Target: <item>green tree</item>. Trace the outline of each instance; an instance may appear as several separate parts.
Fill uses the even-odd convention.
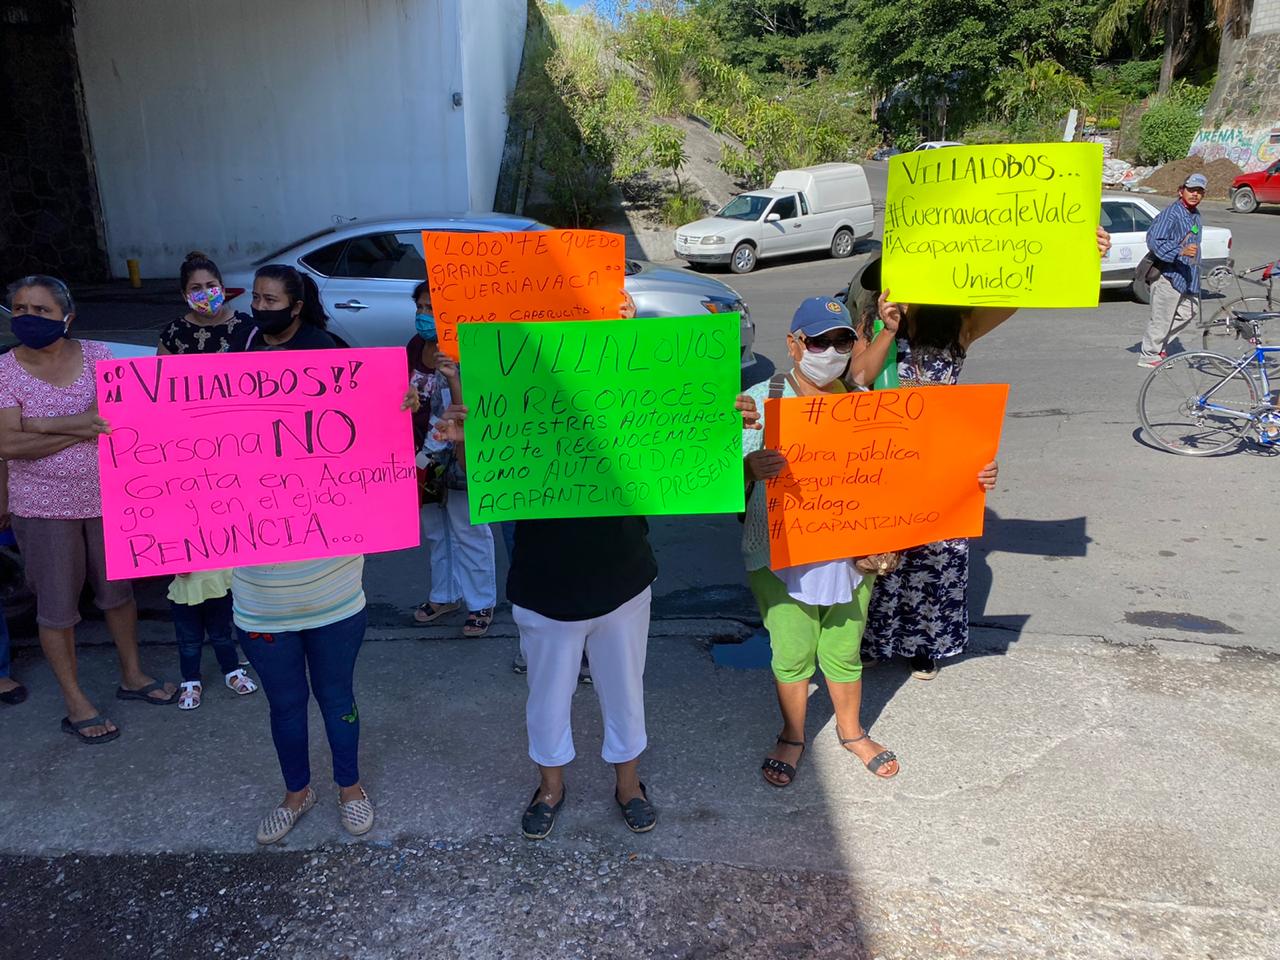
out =
[[[980,116],[986,109],[985,95],[994,71],[1013,62],[1013,55],[1020,51],[1030,60],[1053,60],[1074,73],[1087,68],[1092,55],[1091,28],[1095,19],[1094,0],[852,0],[851,17],[841,61],[845,68],[865,78],[882,96],[891,98],[899,114],[908,114],[921,131],[937,138],[952,133]]]
[[[1163,52],[1158,91],[1163,94],[1169,91],[1175,79],[1183,75],[1187,67],[1216,47],[1224,26],[1236,23],[1248,14],[1248,0],[1107,0],[1100,10],[1093,32],[1094,43],[1103,54],[1109,53],[1123,40],[1135,47],[1143,37],[1153,40],[1159,38]]]
[[[1016,51],[1011,66],[1000,68],[987,91],[987,97],[1003,118],[1010,123],[1013,135],[1020,140],[1048,139],[1054,135],[1058,124],[1072,107],[1077,107],[1085,102],[1089,90],[1083,79],[1069,72],[1053,60],[1031,61],[1024,52]]]

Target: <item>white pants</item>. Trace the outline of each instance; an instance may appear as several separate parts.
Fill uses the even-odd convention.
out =
[[[1180,293],[1163,274],[1150,286],[1151,306],[1151,316],[1141,346],[1142,357],[1152,358],[1166,349],[1168,344],[1197,317],[1197,296]]]
[[[530,758],[540,766],[555,767],[566,765],[575,758],[571,724],[571,708],[584,649],[589,659],[594,688],[600,704],[604,725],[602,757],[607,763],[626,763],[638,757],[647,747],[643,683],[650,618],[651,590],[647,586],[643,592],[602,617],[584,621],[560,621],[547,618],[526,608],[513,605],[513,616],[519,630],[521,647],[527,662],[528,696],[526,714]]]
[[[461,599],[468,611],[494,608],[496,604],[496,581],[494,539],[489,525],[470,525],[467,491],[450,490],[444,508],[437,504],[427,504],[421,509],[422,527],[430,549],[431,578],[430,601],[437,604],[451,603]]]

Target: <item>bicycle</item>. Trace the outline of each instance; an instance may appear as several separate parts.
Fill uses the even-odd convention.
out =
[[[1234,271],[1226,267],[1215,268],[1205,279],[1205,287],[1221,293],[1234,279],[1238,294],[1221,305],[1209,319],[1205,319],[1202,312],[1198,318],[1197,327],[1202,330],[1202,349],[1211,350],[1216,336],[1228,336],[1234,332],[1230,324],[1231,315],[1248,312],[1272,312],[1280,310],[1280,295],[1274,291],[1275,278],[1280,272],[1280,261],[1266,263],[1243,271]],[[1246,293],[1244,283],[1263,288],[1259,293]],[[1255,279],[1251,274],[1261,274]]]
[[[1208,456],[1238,445],[1253,427],[1260,445],[1280,445],[1280,416],[1277,412],[1267,371],[1267,356],[1280,354],[1280,346],[1263,345],[1261,327],[1266,321],[1280,318],[1280,312],[1258,312],[1240,311],[1229,317],[1231,331],[1248,340],[1252,348],[1237,360],[1213,352],[1191,352],[1174,355],[1153,369],[1141,387],[1137,409],[1144,431],[1162,448],[1185,456]]]

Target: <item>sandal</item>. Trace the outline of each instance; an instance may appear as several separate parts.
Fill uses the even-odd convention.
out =
[[[633,833],[645,833],[651,831],[657,823],[657,811],[648,800],[646,786],[641,781],[640,785],[641,795],[632,799],[624,804],[618,799],[615,792],[615,800],[620,808],[623,820]]]
[[[796,767],[778,759],[770,757],[766,757],[761,767],[762,771],[783,775],[789,779],[784,783],[780,783],[765,776],[766,782],[775,787],[782,788],[790,785],[795,779],[797,772]],[[798,746],[802,748],[802,754],[806,744],[802,741],[794,741],[785,739],[779,736],[776,743],[792,746]]]
[[[178,708],[184,711],[193,710],[201,706],[202,684],[198,681],[192,682],[182,682],[179,691]]]
[[[867,770],[881,779],[890,779],[898,774],[900,767],[892,773],[883,775],[878,772],[888,764],[897,760],[896,755],[892,751],[885,749],[864,764]],[[836,730],[837,737],[842,747],[847,749],[847,745],[869,739],[869,733],[865,732],[857,738],[842,738],[837,725]]]
[[[120,735],[119,728],[94,736],[83,733],[86,728],[97,726],[104,726],[109,722],[99,714],[86,720],[73,723],[68,717],[64,717],[61,722],[61,728],[63,732],[74,735],[83,743],[92,744],[108,742],[117,739]]]
[[[469,612],[463,628],[463,636],[470,638],[479,638],[487,634],[493,619],[494,612],[493,608],[485,608]]]
[[[160,681],[154,681],[136,690],[131,690],[122,686],[118,687],[116,694],[117,699],[125,701],[133,700],[145,702],[154,705],[170,705],[177,701],[179,694],[177,689],[166,699],[151,698],[150,693],[163,690],[164,684]]]
[[[437,605],[433,602],[427,601],[417,607],[413,615],[416,624],[423,625],[431,623],[438,619],[459,609],[460,603],[454,602]]]
[[[538,801],[541,790],[539,785],[523,815],[521,824],[523,836],[529,840],[543,840],[550,834],[560,811],[567,797],[567,787],[562,787],[562,798],[553,806]]]
[[[253,693],[259,688],[254,680],[248,676],[245,670],[241,668],[226,674],[225,679],[226,686],[240,696],[245,696]]]
[[[282,805],[276,808],[260,823],[257,833],[257,843],[267,845],[280,841],[291,831],[301,817],[314,807],[318,799],[314,790],[309,786],[302,805],[297,811]]]

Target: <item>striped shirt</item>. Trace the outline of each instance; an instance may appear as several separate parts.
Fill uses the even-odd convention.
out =
[[[235,568],[232,581],[233,611],[235,625],[247,632],[264,633],[291,632],[318,628],[338,622],[359,613],[365,606],[366,600],[362,584],[364,556],[356,556]]]
[[[1146,233],[1147,245],[1163,274],[1179,293],[1195,295],[1199,292],[1199,251],[1203,236],[1200,210],[1190,211],[1181,200],[1177,200],[1159,213]],[[1186,257],[1181,255],[1182,248],[1191,243],[1197,244],[1197,257]]]

